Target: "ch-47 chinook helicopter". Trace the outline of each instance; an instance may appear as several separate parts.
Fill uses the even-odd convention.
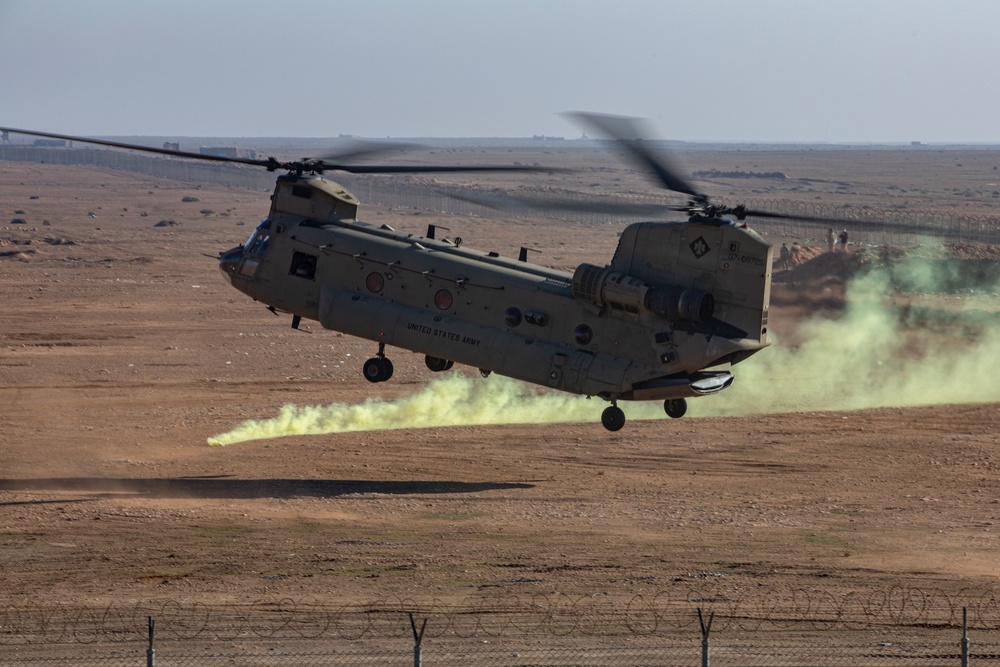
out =
[[[747,216],[781,218],[789,216],[713,204],[642,143],[635,119],[580,113],[578,119],[614,140],[665,188],[691,197],[687,206],[655,206],[656,215],[670,209],[688,214],[687,220],[674,222],[637,222],[625,228],[609,264],[582,264],[571,273],[468,248],[436,236],[432,225],[425,237],[358,220],[359,201],[347,189],[323,176],[324,172],[383,173],[500,170],[526,170],[522,167],[350,166],[344,162],[370,150],[338,155],[339,163],[326,158],[286,162],[215,156],[9,128],[0,130],[204,160],[243,163],[287,172],[277,177],[270,210],[244,243],[219,254],[219,268],[232,286],[275,311],[291,315],[294,329],[304,318],[318,321],[323,327],[374,341],[378,350],[363,366],[364,377],[373,383],[390,380],[394,368],[385,348],[392,346],[424,354],[427,368],[440,373],[458,363],[558,390],[606,399],[611,404],[602,412],[603,427],[615,432],[625,425],[620,400],[662,400],[666,414],[677,419],[687,412],[686,398],[716,394],[733,384],[732,367],[770,344],[767,325],[773,247],[743,222]]]

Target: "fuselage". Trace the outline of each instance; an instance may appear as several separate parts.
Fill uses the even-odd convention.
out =
[[[572,273],[458,246],[447,240],[429,238],[356,220],[357,200],[340,186],[320,177],[290,176],[279,177],[269,216],[257,226],[246,243],[221,255],[220,269],[235,288],[279,311],[320,322],[323,327],[560,390],[612,399],[661,399],[713,393],[730,385],[729,367],[769,344],[766,331],[772,247],[746,226],[720,220],[631,224],[623,234],[613,261],[603,267],[585,264]]]

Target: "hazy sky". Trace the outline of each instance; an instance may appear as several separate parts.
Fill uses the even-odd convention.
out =
[[[80,135],[106,135],[452,137],[579,136],[581,131],[558,113],[575,109],[649,117],[662,138],[690,140],[857,142],[1000,142],[1000,0],[297,0],[290,2],[243,0],[0,0],[0,125]]]

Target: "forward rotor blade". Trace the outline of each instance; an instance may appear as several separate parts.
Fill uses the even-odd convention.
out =
[[[373,144],[369,146],[360,144],[344,152],[340,152],[327,158],[310,159],[288,162],[279,162],[274,158],[258,159],[226,157],[139,145],[122,142],[12,128],[0,127],[0,131],[86,143],[151,153],[199,160],[261,166],[273,171],[280,168],[298,172],[307,171],[311,172],[336,171],[360,174],[425,173],[507,171],[530,172],[553,172],[552,168],[507,165],[495,166],[448,166],[358,165],[344,164],[340,161],[400,150],[403,146],[412,147],[404,144]],[[337,162],[327,161],[335,158]]]
[[[272,165],[279,166],[273,159],[265,160],[226,157],[144,146],[121,142],[34,131],[12,128],[0,127],[0,131],[26,135],[44,137],[113,147],[166,155],[202,160],[245,164],[255,166],[262,166],[270,168]]]
[[[579,112],[565,114],[583,125],[591,128],[605,137],[619,141],[638,163],[656,175],[658,182],[670,190],[700,198],[705,198],[702,194],[697,192],[691,184],[678,174],[676,169],[671,166],[664,157],[655,155],[642,143],[642,139],[653,136],[640,119],[620,116]]]
[[[320,162],[316,165],[323,171],[330,170],[343,171],[348,173],[361,174],[404,173],[442,173],[510,171],[523,172],[552,172],[557,170],[552,168],[517,166],[512,165],[498,166],[475,165],[471,166],[443,166],[421,165],[415,166],[393,165],[343,165]]]
[[[304,158],[305,161],[328,162],[349,162],[359,159],[390,153],[399,153],[423,147],[419,145],[398,142],[378,141],[353,141],[350,145],[341,150],[314,157]]]
[[[455,199],[501,211],[530,211],[534,212],[557,211],[643,218],[660,217],[666,210],[685,210],[666,205],[637,203],[588,201],[574,201],[563,199],[553,199],[539,200],[511,195],[506,193],[463,191],[461,192],[448,192],[448,196]]]

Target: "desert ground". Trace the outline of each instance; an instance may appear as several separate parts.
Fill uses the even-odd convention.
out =
[[[269,193],[179,182],[103,169],[0,161],[0,560],[0,604],[7,606],[102,608],[167,598],[210,606],[285,599],[361,605],[387,599],[458,604],[481,599],[599,599],[610,609],[641,596],[689,600],[693,591],[722,591],[748,605],[789,590],[811,591],[829,601],[904,589],[931,590],[971,603],[991,594],[1000,573],[1000,413],[996,388],[975,386],[960,399],[932,399],[940,377],[925,382],[932,398],[911,407],[887,401],[848,410],[855,385],[837,386],[831,398],[720,416],[696,406],[681,420],[633,418],[616,434],[600,427],[601,400],[592,400],[592,418],[562,423],[469,425],[388,429],[257,439],[213,448],[206,441],[249,420],[274,418],[283,406],[357,405],[374,396],[388,402],[423,392],[434,377],[417,354],[396,350],[394,379],[374,386],[362,378],[361,365],[376,345],[306,324],[299,332],[226,284],[213,258],[242,242],[267,210]],[[809,192],[792,184],[770,196],[912,202],[988,213],[995,204],[997,152],[788,151],[687,155],[688,168],[769,170],[794,157],[818,175]],[[570,270],[581,261],[603,264],[612,255],[621,227],[522,218],[478,219],[368,205],[360,218],[421,234],[435,221],[472,246],[514,256],[526,241],[536,249],[530,260]],[[831,260],[816,237],[768,239],[803,244],[801,263],[791,274],[775,273],[770,326],[792,355],[810,340],[812,322],[841,318],[855,257],[873,249],[855,248]],[[995,320],[996,293],[980,284],[977,295],[982,327],[911,322],[904,335],[928,334],[904,348],[914,364],[944,348],[957,360],[977,346]],[[959,311],[965,294],[921,293],[923,307]],[[765,396],[791,381],[778,370],[752,380],[751,394]],[[718,187],[733,195],[748,185],[730,181]],[[634,174],[612,171],[607,187]],[[455,369],[458,376],[481,380],[474,369]],[[974,259],[995,259],[989,247],[978,249]],[[995,357],[971,360],[980,368],[995,365]]]

